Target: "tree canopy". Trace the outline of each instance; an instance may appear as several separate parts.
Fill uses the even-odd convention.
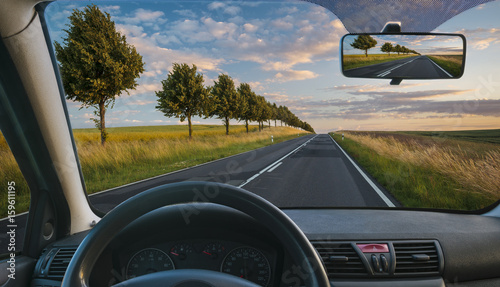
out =
[[[390,56],[390,52],[392,52],[393,47],[391,43],[389,42],[387,42],[383,44],[381,48],[381,51],[384,52],[388,53],[389,57]]]
[[[214,85],[211,89],[212,100],[213,102],[213,109],[209,115],[212,116],[216,116],[222,120],[226,128],[226,135],[230,134],[229,133],[229,129],[230,119],[238,119],[239,117],[238,113],[240,109],[240,96],[235,87],[234,82],[231,77],[226,74],[220,74],[218,77],[218,81],[215,81]]]
[[[376,46],[377,42],[376,40],[369,35],[360,35],[350,44],[353,48],[363,50],[365,51],[365,55],[367,58],[368,54],[367,53],[369,49],[370,49]]]
[[[189,132],[189,138],[192,139],[192,125],[191,120],[193,116],[202,116],[207,113],[206,106],[206,100],[208,96],[208,89],[203,86],[204,80],[203,75],[197,72],[197,68],[194,64],[190,67],[184,63],[182,64],[174,63],[172,70],[168,75],[166,80],[162,80],[162,90],[156,92],[158,104],[155,108],[162,112],[166,117],[180,117],[180,121],[188,120]]]
[[[134,46],[127,44],[125,36],[116,31],[115,24],[108,13],[101,11],[96,5],[89,5],[82,10],[75,9],[69,18],[70,22],[62,43],[54,42],[57,58],[59,62],[63,85],[68,99],[81,102],[83,107],[92,107],[96,109],[94,113],[98,118],[94,120],[101,133],[101,144],[105,144],[107,134],[105,128],[105,115],[107,108],[112,107],[116,97],[121,95],[124,91],[128,93],[127,89],[134,89],[138,85],[136,80],[144,70],[144,64],[141,56],[136,50]]]

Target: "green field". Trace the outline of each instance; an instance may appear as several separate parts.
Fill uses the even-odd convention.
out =
[[[193,125],[193,139],[189,141],[187,126],[171,125],[173,126],[158,126],[115,128],[108,128],[109,135],[105,148],[100,145],[100,135],[98,129],[74,129],[74,134],[88,194],[192,166],[270,145],[272,135],[275,143],[282,142],[308,133],[289,127],[271,127],[259,132],[257,126],[251,126],[248,135],[244,126],[236,125],[230,127],[230,135],[225,136],[225,126],[213,125]],[[7,182],[16,181],[16,214],[25,211],[29,208],[29,191],[25,181],[3,137],[0,136],[0,181],[6,190]],[[0,193],[0,217],[7,216],[6,199],[7,193]]]
[[[462,72],[462,62],[463,56],[461,55],[427,55],[428,59],[429,58],[449,73],[454,77],[458,77]]]
[[[389,56],[388,54],[368,54],[368,58],[364,55],[343,55],[343,69],[346,70],[377,64],[406,58],[411,57],[417,56],[413,54],[409,55],[398,55],[397,53],[393,53]]]
[[[476,130],[454,131],[403,131],[397,133],[413,135],[418,135],[435,138],[435,139],[440,141],[450,139],[448,140],[453,140],[453,139],[473,142],[480,143],[487,143],[500,144],[500,129],[492,129],[488,130]]]
[[[338,132],[333,138],[405,207],[469,210],[475,210],[483,208],[492,204],[500,199],[500,144],[491,142],[491,138],[495,138],[497,130],[482,131],[440,132],[436,134],[428,132],[356,132],[344,131],[345,138],[342,142]],[[453,134],[453,138],[447,137]]]

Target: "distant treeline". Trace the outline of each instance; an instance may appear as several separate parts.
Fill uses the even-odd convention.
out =
[[[285,125],[302,129],[314,133],[314,129],[308,123],[301,120],[285,106],[279,106],[266,100],[263,96],[258,95],[253,91],[248,83],[241,83],[237,88],[228,74],[220,74],[212,86],[204,86],[203,74],[197,72],[197,68],[194,64],[190,67],[187,63],[174,63],[172,69],[169,73],[166,80],[162,80],[162,90],[155,93],[158,98],[157,110],[163,112],[166,117],[180,117],[181,121],[188,120],[189,136],[192,136],[191,120],[192,116],[197,116],[207,118],[215,117],[222,120],[226,128],[226,134],[229,134],[229,120],[244,121],[248,132],[248,122],[257,122],[259,126],[259,131],[263,129],[266,122],[270,125],[273,120],[276,127],[278,121]]]

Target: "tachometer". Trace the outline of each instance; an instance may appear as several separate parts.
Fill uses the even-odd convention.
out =
[[[240,247],[231,251],[224,259],[221,266],[221,272],[231,274],[246,279],[262,286],[267,286],[269,283],[271,275],[271,271],[269,263],[266,257],[257,249],[250,247]]]
[[[172,261],[168,255],[164,252],[158,249],[152,248],[148,248],[142,250],[138,252],[129,260],[126,271],[127,279],[135,278],[136,277],[147,274],[161,271],[165,271],[175,269]]]

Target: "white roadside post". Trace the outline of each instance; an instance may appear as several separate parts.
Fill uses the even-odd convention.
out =
[[[273,135],[271,135],[271,142],[273,143],[274,142],[273,139]]]

